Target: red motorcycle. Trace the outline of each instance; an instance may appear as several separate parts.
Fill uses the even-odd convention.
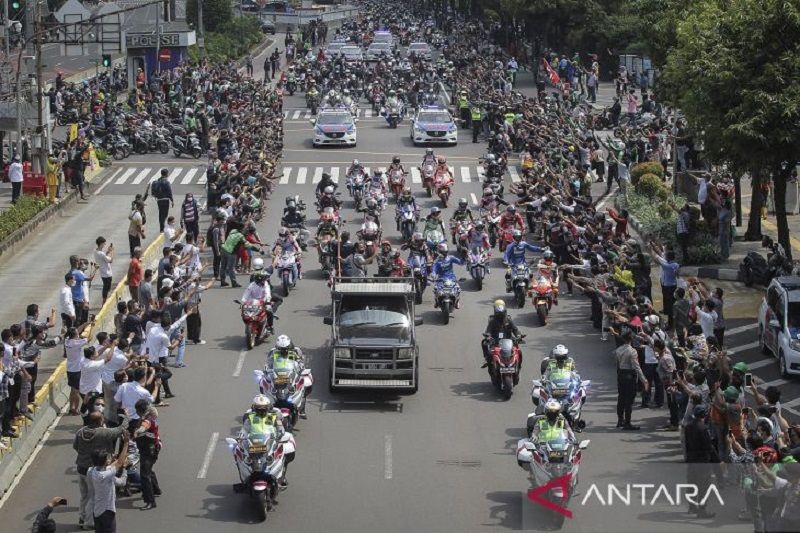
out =
[[[494,343],[489,346],[491,361],[488,367],[489,375],[493,385],[503,396],[505,400],[509,400],[512,394],[514,386],[518,384],[520,370],[522,362],[522,356],[520,345],[524,343],[525,334],[515,339],[505,338],[501,338],[498,342],[493,341],[489,335],[484,334],[486,343]]]
[[[447,208],[449,199],[451,195],[452,179],[449,175],[442,172],[436,175],[434,182],[434,185],[437,195],[440,199],[444,208]]]
[[[534,276],[528,291],[537,314],[540,325],[545,327],[549,312],[553,304],[557,305],[559,280],[557,274],[555,279],[551,281],[547,276],[540,274]]]
[[[273,302],[266,302],[263,300],[245,300],[245,301],[233,300],[240,305],[241,317],[245,325],[245,336],[248,349],[252,349],[255,345],[264,340],[270,335],[271,331],[268,325],[270,316],[274,314]]]
[[[405,186],[405,173],[400,169],[390,169],[389,174],[389,183],[392,192],[394,196],[396,202],[402,193]]]
[[[428,197],[432,197],[433,190],[434,186],[434,179],[435,167],[432,162],[428,162],[423,165],[420,169],[422,174],[423,188],[426,190]]]
[[[500,252],[504,252],[507,246],[513,242],[513,233],[514,227],[510,226],[505,228],[498,226],[499,237],[498,242],[498,247]]]

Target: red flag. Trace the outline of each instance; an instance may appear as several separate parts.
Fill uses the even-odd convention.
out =
[[[550,81],[552,85],[557,86],[561,81],[559,76],[553,69],[547,60],[543,57],[542,61],[548,74]]]

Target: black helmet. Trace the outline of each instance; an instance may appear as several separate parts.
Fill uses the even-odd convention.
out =
[[[399,164],[400,162],[400,157],[398,156],[394,156],[392,160],[394,162],[392,163]]]
[[[513,239],[516,243],[520,243],[522,240],[522,233],[519,229],[515,229],[512,233],[512,237]]]
[[[462,208],[466,208],[468,204],[467,200],[464,198],[460,198],[458,202],[459,207]]]

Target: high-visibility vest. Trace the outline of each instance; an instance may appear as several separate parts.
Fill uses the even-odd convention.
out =
[[[471,120],[476,121],[480,120],[482,116],[481,108],[477,107],[472,107],[471,112]]]
[[[507,124],[511,126],[516,118],[516,114],[514,113],[507,113],[504,115],[504,119]]]
[[[258,415],[257,413],[252,412],[248,414],[248,420],[250,424],[250,434],[265,434],[270,432],[275,425],[278,416],[272,412],[263,417]]]
[[[464,96],[460,96],[458,99],[459,108],[466,108],[470,105],[469,104],[468,98]]]
[[[545,418],[539,420],[539,429],[538,438],[539,442],[549,442],[558,439],[561,435],[564,428],[564,420],[559,417],[555,424],[551,425]]]

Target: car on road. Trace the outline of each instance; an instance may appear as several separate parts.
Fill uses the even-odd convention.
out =
[[[341,49],[348,44],[345,42],[330,42],[325,49],[325,54],[330,58],[337,54],[341,53]]]
[[[354,62],[358,61],[363,60],[363,55],[362,51],[360,47],[355,45],[346,45],[341,48],[340,52],[344,56],[345,62]]]
[[[391,45],[387,43],[372,43],[368,48],[365,55],[365,61],[378,61],[382,53],[387,57],[390,57],[392,52],[391,49]]]
[[[317,117],[309,120],[314,126],[313,147],[328,146],[342,146],[355,147],[357,143],[357,131],[356,124],[358,119],[353,117],[349,110],[342,108],[329,108],[325,109],[321,109]]]
[[[379,43],[388,44],[391,46],[393,42],[393,37],[390,31],[376,31],[373,36],[372,43]]]
[[[262,33],[266,34],[275,35],[276,33],[276,27],[274,23],[275,22],[267,21],[262,21],[261,28]]]
[[[422,42],[411,42],[407,48],[406,52],[406,56],[410,57],[413,52],[416,56],[420,56],[427,60],[430,60],[432,55],[431,49],[428,43]]]
[[[451,114],[447,109],[437,106],[421,107],[411,120],[410,129],[410,139],[414,145],[430,143],[456,145],[458,141],[458,129]]]
[[[767,288],[758,313],[759,343],[764,353],[772,353],[778,360],[781,375],[785,377],[800,374],[800,276],[781,276],[773,279]]]

